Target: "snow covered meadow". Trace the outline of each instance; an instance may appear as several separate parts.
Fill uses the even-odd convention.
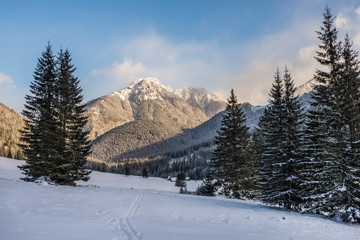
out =
[[[155,178],[144,179],[140,177],[128,176],[97,172],[91,173],[91,180],[86,183],[79,183],[77,187],[57,186],[24,182],[20,180],[21,174],[16,166],[22,164],[22,161],[0,158],[0,240],[47,239],[107,239],[111,240],[128,239],[284,239],[360,239],[360,226],[334,222],[320,217],[284,211],[268,207],[258,203],[227,199],[220,197],[215,198],[185,195],[179,195],[179,190],[173,183],[163,179]],[[195,190],[199,182],[188,182],[189,190]]]

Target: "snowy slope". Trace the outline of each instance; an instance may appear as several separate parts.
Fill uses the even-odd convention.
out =
[[[0,239],[8,240],[19,239],[107,239],[111,240],[128,239],[248,239],[360,239],[360,226],[342,224],[317,217],[279,210],[267,207],[257,203],[226,199],[219,197],[215,198],[184,195],[178,194],[178,190],[171,182],[156,178],[143,179],[139,177],[124,176],[97,172],[92,172],[90,183],[80,183],[78,187],[73,187],[42,185],[24,182],[18,179],[21,175],[15,166],[23,162],[0,158]],[[190,188],[195,188],[197,183],[192,182]]]

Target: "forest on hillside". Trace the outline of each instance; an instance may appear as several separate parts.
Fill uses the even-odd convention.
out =
[[[0,103],[0,156],[17,159],[24,159],[21,148],[18,145],[20,142],[21,133],[19,132],[24,126],[24,122],[20,115],[13,110],[4,105]]]

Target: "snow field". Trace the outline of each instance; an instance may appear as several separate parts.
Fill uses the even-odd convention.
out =
[[[0,240],[27,239],[105,239],[113,240],[128,239],[284,239],[360,239],[360,226],[337,223],[323,218],[270,208],[259,203],[227,199],[220,197],[215,198],[185,195],[179,195],[179,190],[173,183],[163,179],[155,178],[144,179],[140,177],[93,172],[88,183],[81,182],[78,187],[56,186],[23,182],[19,178],[22,173],[15,167],[23,162],[0,157]],[[199,183],[187,182],[189,190],[194,190]]]

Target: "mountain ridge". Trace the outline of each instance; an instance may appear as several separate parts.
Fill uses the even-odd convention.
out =
[[[87,104],[88,123],[87,128],[90,132],[90,137],[92,140],[113,128],[135,120],[152,120],[166,122],[170,122],[179,128],[192,128],[197,126],[210,118],[217,113],[225,109],[226,103],[213,94],[202,88],[191,87],[179,89],[175,89],[161,84],[159,80],[155,78],[140,78],[120,90],[111,93],[90,101]]]
[[[125,159],[134,158],[153,158],[157,156],[164,155],[170,156],[180,152],[186,152],[190,149],[194,149],[203,146],[207,147],[213,144],[214,137],[221,126],[221,119],[225,111],[222,110],[195,127],[187,129],[179,129],[178,132],[172,132],[167,139],[150,141],[136,148],[111,147],[112,143],[116,143],[118,147],[121,143],[128,145],[131,143],[119,139],[118,135],[122,135],[122,139],[126,139],[126,141],[136,141],[129,139],[125,126],[119,126],[102,135],[94,141],[93,154],[94,158],[101,161],[111,161],[120,162]],[[202,103],[206,103],[209,99],[218,99],[215,95],[202,88],[185,87],[171,92],[180,95],[189,102],[194,101],[193,105],[197,104],[199,109],[205,109],[206,104],[201,106]],[[241,107],[247,118],[246,125],[253,131],[266,106],[254,106],[249,103],[242,103]],[[314,84],[314,80],[310,80],[297,89],[297,93],[301,94],[300,100],[306,107],[310,99],[310,93]],[[163,128],[166,129],[173,127],[171,122],[163,122]],[[137,129],[133,127],[134,134],[136,135]],[[191,95],[194,91],[198,94]],[[139,132],[145,132],[142,128]],[[107,148],[109,152],[105,152]]]

